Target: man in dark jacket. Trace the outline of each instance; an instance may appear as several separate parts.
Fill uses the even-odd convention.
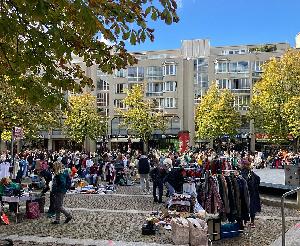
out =
[[[156,157],[153,161],[155,167],[154,168],[150,173],[150,176],[152,180],[153,184],[153,192],[154,202],[162,203],[163,189],[163,181],[166,175],[166,171],[163,166],[159,164],[159,161]],[[156,193],[157,187],[159,190],[159,197],[158,199]]]
[[[149,193],[150,188],[149,181],[150,166],[150,162],[147,156],[146,155],[142,155],[139,157],[138,166],[138,172],[140,176],[140,181],[143,192]]]
[[[182,173],[182,168],[180,167],[173,167],[166,176],[164,180],[164,182],[165,182],[169,192],[170,197],[171,196],[176,192],[182,192],[183,182],[184,184],[184,179]]]

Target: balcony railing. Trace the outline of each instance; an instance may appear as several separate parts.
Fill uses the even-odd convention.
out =
[[[250,94],[250,88],[248,89],[231,89],[232,94],[233,93],[238,93],[236,94],[240,93],[243,93]]]
[[[146,95],[148,97],[156,96],[157,98],[159,96],[163,96],[163,92],[147,92]]]

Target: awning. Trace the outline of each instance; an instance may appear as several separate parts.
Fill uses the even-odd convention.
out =
[[[128,138],[113,138],[112,137],[111,142],[128,142]],[[132,137],[131,142],[140,142],[140,138],[133,138]]]

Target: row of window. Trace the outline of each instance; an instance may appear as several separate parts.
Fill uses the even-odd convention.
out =
[[[118,77],[125,78],[127,77],[129,81],[142,81],[146,75],[147,78],[151,80],[161,80],[163,76],[174,75],[176,75],[177,71],[177,67],[176,64],[167,64],[162,66],[151,66],[145,67],[147,68],[136,66],[138,67],[129,67],[126,69],[115,70],[115,76]],[[99,70],[97,70],[97,75],[98,77],[106,75]]]
[[[160,83],[156,83],[152,82],[147,84],[147,92],[149,93],[153,93],[170,92],[175,92],[177,88],[177,83],[174,81],[166,81],[168,82]]]
[[[147,92],[151,93],[156,92],[175,92],[177,87],[177,83],[174,81],[165,81],[167,82],[161,83],[149,82],[147,85]],[[97,81],[97,89],[101,91],[109,91],[109,83],[101,79]],[[117,94],[121,94],[125,93],[125,89],[129,88],[128,87],[128,84],[124,83],[119,83],[115,85],[115,93]]]
[[[248,61],[237,61],[233,62],[225,61],[218,61],[215,65],[215,72],[218,73],[249,73],[249,66],[250,62]],[[261,72],[262,70],[263,61],[256,61],[252,63],[252,70],[255,72]]]
[[[245,54],[250,52],[246,49],[231,49],[229,50],[222,50],[221,55],[225,55],[236,54]]]
[[[250,80],[247,78],[242,78],[238,79],[221,79],[217,80],[217,83],[220,89],[240,90],[243,89],[250,89]]]
[[[159,98],[154,100],[155,108],[161,109],[166,108],[176,108],[176,99],[174,98]],[[122,99],[115,99],[114,102],[114,107],[117,108],[121,109],[125,109],[126,107]]]

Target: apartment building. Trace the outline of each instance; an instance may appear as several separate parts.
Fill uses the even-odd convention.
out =
[[[178,132],[183,131],[189,131],[192,146],[196,142],[195,135],[194,112],[196,107],[212,82],[216,81],[221,89],[230,89],[235,95],[234,106],[245,116],[249,106],[253,84],[260,78],[261,71],[261,65],[272,57],[279,57],[291,46],[287,43],[282,43],[251,45],[223,46],[213,47],[208,39],[199,39],[197,40],[183,40],[180,48],[173,50],[147,51],[133,53],[138,60],[137,64],[115,72],[111,75],[103,73],[96,66],[86,67],[79,58],[73,62],[79,64],[93,80],[96,88],[91,92],[97,97],[97,105],[103,115],[109,117],[107,135],[105,139],[111,147],[116,147],[122,143],[126,144],[129,138],[138,145],[139,140],[125,128],[121,126],[122,119],[116,114],[116,108],[126,110],[125,106],[122,101],[126,97],[125,90],[136,84],[143,84],[145,88],[145,98],[153,100],[157,108],[168,121],[168,129],[164,133],[157,131],[153,133],[153,143],[176,144]],[[253,126],[245,120],[243,125],[239,132],[239,138],[248,138],[250,133],[254,133]],[[47,137],[49,142],[65,140],[64,136],[52,134]],[[47,146],[56,149],[55,144],[51,143]],[[90,149],[94,150],[93,144],[90,144]],[[103,141],[102,137],[99,142]]]

